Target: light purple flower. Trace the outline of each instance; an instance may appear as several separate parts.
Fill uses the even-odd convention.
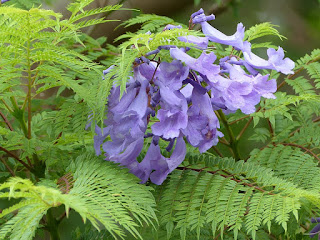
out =
[[[152,62],[149,64],[145,63],[141,64],[138,66],[134,68],[134,79],[135,79],[140,82],[142,82],[146,80],[149,81],[151,80],[153,76],[156,69],[156,64],[153,62]]]
[[[192,69],[204,75],[211,81],[215,83],[216,82],[216,76],[220,71],[220,66],[218,65],[213,64],[216,59],[216,55],[212,52],[208,54],[204,52],[197,59],[190,56],[182,50],[178,48],[170,48],[170,53],[172,57],[179,60],[183,62]]]
[[[208,16],[205,16],[204,12],[201,8],[199,11],[191,15],[192,20],[193,24],[196,24],[208,21],[214,20],[215,18],[216,17],[212,14]]]
[[[275,70],[284,74],[291,74],[295,73],[291,70],[294,68],[295,64],[292,60],[288,58],[284,58],[284,52],[282,48],[280,47],[279,46],[277,51],[274,49],[270,48],[267,50],[268,60],[263,59],[251,52],[251,45],[250,43],[246,41],[242,50],[243,51],[243,55],[246,62],[253,67],[259,69],[271,69]]]
[[[238,50],[243,48],[243,44],[244,32],[245,29],[242,23],[237,24],[237,30],[233,35],[229,36],[226,35],[210,25],[207,21],[212,20],[215,18],[211,16],[213,15],[207,16],[203,13],[200,14],[193,17],[193,23],[197,23],[201,24],[202,30],[203,33],[208,37],[210,41],[218,43],[232,46]]]
[[[182,82],[188,77],[189,71],[189,67],[183,65],[180,61],[176,60],[174,60],[170,63],[166,62],[161,62],[159,66],[159,70],[160,70],[157,75],[158,80],[162,82],[163,84],[171,89],[175,90],[179,90],[182,86]]]
[[[1,3],[4,3],[9,1],[11,0],[1,0]]]
[[[195,44],[198,48],[203,50],[207,49],[208,45],[208,38],[206,37],[198,37],[190,35],[188,36],[186,36],[178,37],[179,40],[183,42]]]
[[[218,84],[212,85],[211,94],[212,98],[212,102],[215,107],[224,109],[227,113],[237,111],[235,110],[240,109],[243,113],[248,114],[255,112],[255,105],[259,103],[261,96],[268,98],[276,98],[273,94],[277,90],[276,79],[268,80],[269,75],[263,76],[259,74],[255,76],[251,76],[246,74],[244,70],[239,66],[230,64],[226,62],[224,63],[224,67],[229,74],[229,78],[220,77]]]
[[[175,25],[169,24],[165,26],[163,30],[164,31],[174,29],[182,29],[182,26],[180,25]]]

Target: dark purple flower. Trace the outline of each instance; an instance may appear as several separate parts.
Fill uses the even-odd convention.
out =
[[[139,138],[143,139],[145,131],[147,127],[147,121],[146,117],[148,100],[148,96],[146,92],[146,89],[149,84],[148,80],[141,83],[140,89],[128,87],[129,91],[125,94],[117,104],[112,103],[114,107],[110,108],[107,121],[105,122],[108,127],[108,133],[112,141],[107,141],[102,144],[103,149],[110,157],[115,156],[125,150],[128,145],[135,141]],[[95,145],[96,147],[101,141],[102,136],[98,135]]]
[[[104,141],[107,137],[109,134],[111,126],[109,126],[105,128],[104,127],[102,131],[97,125],[95,128],[95,133],[98,134],[94,136],[94,148],[97,156],[101,154],[101,150],[100,148]]]
[[[311,218],[311,223],[320,223],[320,217],[316,218]]]
[[[157,118],[161,121],[154,123],[151,127],[152,131],[155,135],[163,137],[167,139],[172,138],[178,137],[180,134],[180,130],[186,127],[188,119],[187,114],[187,101],[183,95],[177,90],[173,91],[169,88],[165,86],[160,82],[159,83],[161,99],[161,104],[162,108],[158,111]]]
[[[177,138],[175,148],[170,158],[166,158],[163,156],[161,154],[159,145],[155,145],[152,141],[145,157],[139,166],[141,171],[140,171],[138,176],[142,181],[142,183],[146,182],[150,175],[150,180],[154,183],[159,185],[163,183],[163,182],[167,177],[169,173],[170,173],[181,164],[185,157],[186,153],[186,148],[185,143],[182,136]]]
[[[320,224],[317,224],[309,233],[311,238],[316,237],[314,236],[318,235],[318,239],[320,239]]]
[[[213,110],[211,102],[209,97],[207,93],[203,94],[194,88],[192,94],[191,101],[192,99],[192,105],[188,111],[188,124],[186,128],[182,130],[183,134],[187,137],[188,142],[193,146],[198,148],[201,153],[206,151],[214,145],[218,144],[218,137],[222,137],[224,135],[216,129],[220,127],[219,122]]]

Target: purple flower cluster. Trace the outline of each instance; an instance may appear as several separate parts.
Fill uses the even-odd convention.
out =
[[[244,35],[244,27],[240,22],[234,35],[228,36],[213,28],[207,21],[215,19],[213,15],[205,16],[202,9],[191,16],[194,24],[199,23],[206,37],[185,36],[179,37],[179,41],[192,43],[201,53],[197,59],[188,54],[189,48],[181,48],[174,46],[161,46],[136,60],[133,66],[133,75],[128,82],[126,91],[120,100],[120,88],[114,86],[109,97],[107,121],[105,120],[105,128],[96,127],[96,135],[93,140],[97,156],[101,154],[101,146],[107,159],[126,167],[144,183],[149,179],[156,184],[160,184],[166,179],[167,175],[180,165],[186,154],[186,141],[202,153],[218,143],[218,138],[224,135],[218,131],[219,121],[214,111],[220,109],[227,113],[234,112],[239,109],[246,114],[255,112],[255,105],[260,102],[261,97],[270,98],[276,98],[273,94],[277,88],[275,79],[268,80],[269,75],[261,75],[257,69],[272,69],[287,74],[291,73],[295,63],[288,58],[284,58],[283,49],[279,47],[277,51],[271,48],[267,51],[269,59],[265,60],[252,53],[250,43],[243,41]],[[217,57],[214,52],[208,52],[208,41],[233,46],[234,50],[242,51],[243,59],[233,56],[227,56],[221,59],[216,64]],[[156,54],[162,50],[168,50],[173,60],[169,62],[159,62],[150,60],[146,57]],[[137,160],[143,148],[145,138],[150,138],[150,145],[142,161]],[[166,151],[172,152],[169,158],[165,157],[161,154],[160,141],[167,143]],[[169,31],[174,28],[181,28],[181,26],[167,25],[163,31]]]
[[[310,237],[312,238],[316,236],[317,235],[318,235],[318,239],[320,239],[320,219],[319,217],[317,218],[313,218],[311,219],[311,223],[318,223],[309,233]]]

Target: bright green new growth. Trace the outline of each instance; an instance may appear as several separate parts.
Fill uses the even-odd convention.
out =
[[[4,210],[0,215],[1,218],[15,211],[19,212],[3,225],[0,230],[0,239],[4,239],[11,232],[10,239],[32,239],[39,224],[41,219],[47,212],[51,208],[57,207],[61,205],[65,206],[67,217],[71,208],[81,215],[84,222],[88,219],[94,227],[100,230],[102,226],[116,239],[118,238],[125,239],[125,230],[134,236],[139,237],[140,235],[136,228],[144,222],[148,224],[152,224],[151,220],[155,217],[153,208],[155,204],[150,189],[142,185],[137,184],[139,180],[124,169],[120,169],[117,165],[100,160],[91,155],[82,155],[77,158],[69,167],[70,174],[60,178],[60,186],[53,182],[51,184],[56,186],[56,188],[44,185],[34,185],[29,179],[12,178],[0,186],[0,198],[17,198],[22,199],[20,202]]]

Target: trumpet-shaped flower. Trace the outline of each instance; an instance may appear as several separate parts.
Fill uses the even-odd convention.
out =
[[[247,63],[253,67],[259,69],[271,69],[275,70],[284,74],[293,74],[292,68],[293,69],[295,65],[293,61],[292,60],[288,58],[284,58],[284,52],[283,50],[280,46],[277,51],[274,49],[270,48],[267,50],[268,60],[263,59],[251,52],[251,45],[248,41],[244,43],[243,54],[244,58]]]

